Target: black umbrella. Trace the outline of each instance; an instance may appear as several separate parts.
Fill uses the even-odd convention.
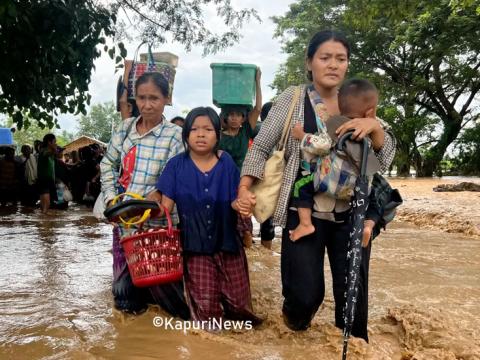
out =
[[[346,299],[344,309],[343,354],[342,359],[346,360],[348,341],[351,332],[355,314],[358,291],[358,283],[360,275],[360,267],[362,259],[362,239],[364,227],[365,214],[368,206],[368,180],[366,173],[369,144],[366,138],[363,139],[362,159],[360,169],[360,173],[356,181],[354,191],[351,202],[351,211],[349,220],[351,227],[350,236],[347,255],[348,269],[346,277],[346,291],[345,295]],[[337,149],[345,151],[346,141],[351,138],[353,132],[348,132],[339,139]]]

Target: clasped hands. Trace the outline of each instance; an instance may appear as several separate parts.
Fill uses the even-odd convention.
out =
[[[234,202],[235,207],[237,212],[239,212],[241,216],[245,218],[253,216],[253,209],[256,204],[256,196],[251,192],[244,186],[240,186],[238,192],[237,198]]]

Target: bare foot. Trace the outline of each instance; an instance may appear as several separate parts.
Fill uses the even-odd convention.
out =
[[[243,240],[243,244],[245,248],[251,248],[253,243],[253,238],[251,233],[247,231],[244,233]]]
[[[289,231],[291,241],[296,241],[302,237],[309,235],[315,232],[315,227],[312,225],[314,224],[306,225],[299,224],[293,231]]]

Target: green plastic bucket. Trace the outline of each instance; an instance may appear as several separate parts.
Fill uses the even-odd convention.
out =
[[[226,63],[212,63],[210,66],[212,70],[212,95],[213,103],[218,107],[223,107],[227,105],[246,105],[250,107],[252,106],[255,100],[255,76],[257,66],[252,64]]]

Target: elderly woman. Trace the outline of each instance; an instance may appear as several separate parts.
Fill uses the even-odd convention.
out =
[[[168,100],[168,82],[160,73],[145,73],[137,79],[135,86],[136,102],[140,112],[140,117],[126,119],[119,125],[112,137],[105,155],[101,163],[101,172],[102,190],[107,208],[111,203],[112,199],[119,193],[130,192],[136,193],[145,197],[155,190],[156,181],[163,170],[168,160],[184,150],[181,133],[181,128],[167,121],[163,115],[164,108]],[[123,250],[119,242],[121,237],[128,230],[120,226],[113,229],[113,285],[112,289],[115,307],[123,312],[138,313],[146,310],[148,303],[155,303],[173,315],[185,318],[189,318],[189,311],[184,298],[182,282],[147,288],[138,288],[133,285],[127,266]],[[159,220],[153,220],[146,226],[155,226]]]
[[[343,329],[343,320],[344,294],[346,289],[345,280],[347,265],[347,246],[349,238],[349,226],[348,222],[349,202],[330,198],[324,193],[315,194],[312,222],[315,228],[315,232],[294,242],[290,239],[289,232],[297,227],[299,220],[297,211],[291,204],[293,185],[300,170],[301,155],[300,142],[290,135],[286,148],[286,166],[277,206],[273,218],[274,224],[283,227],[281,263],[282,284],[284,297],[283,310],[284,320],[287,326],[294,330],[303,330],[307,328],[323,301],[325,292],[324,275],[324,257],[326,248],[328,254],[333,281],[333,293],[335,301],[335,325]],[[319,130],[317,124],[325,123],[328,117],[339,114],[337,91],[347,72],[350,54],[350,47],[344,36],[333,31],[321,31],[313,36],[308,46],[306,62],[310,84],[300,86],[300,98],[294,105],[292,120],[292,128],[299,122],[306,133],[315,133]],[[245,216],[256,203],[250,188],[255,179],[262,179],[266,161],[280,139],[290,105],[293,101],[296,87],[292,86],[284,91],[277,99],[246,157],[242,170],[238,196],[239,203],[243,204]],[[395,140],[392,134],[386,129],[386,125],[375,118],[363,118],[350,121],[338,128],[339,135],[354,129],[354,137],[359,140],[366,136],[370,137],[375,154],[379,161],[383,171],[387,170],[393,159],[395,150]],[[368,341],[367,327],[368,299],[368,267],[371,243],[364,248],[363,260],[356,314],[352,334]]]

